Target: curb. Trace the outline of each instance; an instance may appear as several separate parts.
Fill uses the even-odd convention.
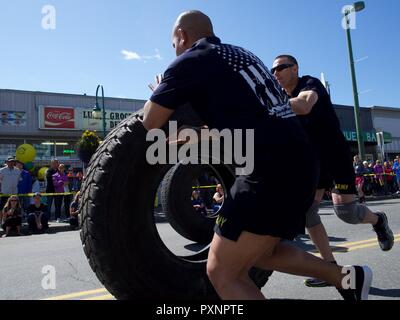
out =
[[[67,223],[66,223],[49,222],[49,229],[44,233],[39,233],[36,235],[45,234],[54,234],[58,233],[63,232],[77,231],[79,229],[74,229]],[[21,227],[21,231],[23,234],[27,236],[31,235],[28,228],[28,224],[25,222],[23,222]],[[0,229],[0,236],[4,234],[5,232],[4,230]]]

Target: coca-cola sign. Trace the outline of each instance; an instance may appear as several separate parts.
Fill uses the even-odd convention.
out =
[[[75,112],[74,108],[49,107],[44,107],[43,113],[44,121],[44,128],[49,129],[75,129]]]

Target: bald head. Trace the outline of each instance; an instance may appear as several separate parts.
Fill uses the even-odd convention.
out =
[[[191,10],[180,14],[175,23],[173,31],[173,45],[177,52],[177,55],[179,55],[184,51],[192,46],[197,40],[204,38],[214,36],[213,26],[211,21],[209,17],[200,11],[195,10]]]
[[[200,11],[193,10],[189,11],[183,13],[178,17],[174,27],[174,31],[180,28],[187,32],[191,38],[196,38],[195,42],[200,39],[205,37],[209,37],[214,35],[212,22],[209,17]]]

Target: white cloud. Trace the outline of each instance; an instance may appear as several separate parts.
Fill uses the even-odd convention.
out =
[[[122,50],[121,52],[124,57],[125,60],[139,60],[142,58],[135,52],[134,52],[126,50]]]
[[[125,60],[141,60],[145,61],[150,60],[161,60],[163,59],[158,49],[154,50],[156,51],[156,54],[154,55],[140,55],[136,52],[131,51],[123,49],[121,52]]]

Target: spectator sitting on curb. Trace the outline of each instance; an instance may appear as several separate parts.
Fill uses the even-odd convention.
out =
[[[41,194],[37,192],[33,195],[34,204],[32,204],[27,208],[28,218],[29,230],[34,233],[47,231],[49,227],[48,223],[47,206],[41,202]]]
[[[221,184],[218,184],[216,188],[216,192],[213,197],[214,202],[214,206],[213,207],[214,213],[216,213],[219,211],[223,204],[224,200],[224,192],[223,188]]]
[[[202,200],[200,196],[199,191],[195,190],[192,193],[192,197],[191,199],[193,207],[196,212],[206,216],[207,214],[206,207],[203,200]]]
[[[2,211],[2,227],[6,232],[3,238],[9,236],[11,230],[15,228],[17,231],[18,235],[22,236],[23,234],[21,233],[22,217],[21,206],[18,198],[16,195],[12,195],[7,201]]]
[[[69,221],[71,228],[75,230],[78,229],[79,229],[79,216],[78,218],[79,212],[79,207],[80,203],[81,195],[80,191],[78,191],[75,196],[73,201],[70,206],[70,216]]]

